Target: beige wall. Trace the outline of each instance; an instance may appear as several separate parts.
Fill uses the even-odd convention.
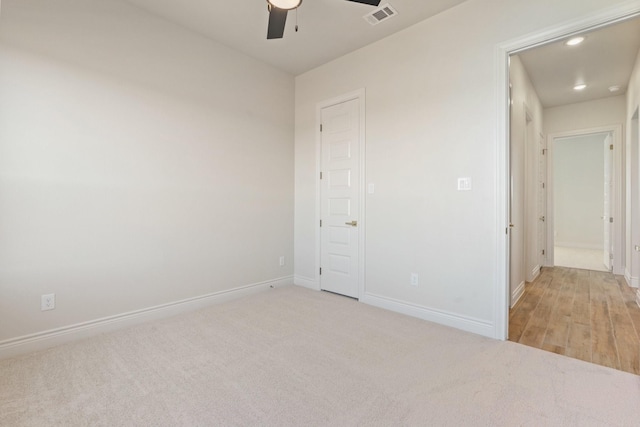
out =
[[[0,311],[0,342],[18,337],[282,278],[291,280],[293,261],[293,77],[120,1],[76,0],[3,0],[0,24]],[[58,306],[52,311],[40,312],[40,295],[55,292]],[[287,265],[279,267],[280,255],[286,256]]]

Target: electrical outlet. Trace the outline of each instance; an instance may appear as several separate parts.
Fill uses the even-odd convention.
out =
[[[419,280],[418,274],[416,273],[412,273],[411,276],[411,280],[410,282],[412,286],[418,286]]]
[[[280,256],[279,260],[279,264],[280,266],[284,266],[285,264],[285,256]]]
[[[51,310],[55,309],[55,294],[44,294],[42,295],[41,296],[41,311],[44,311]]]

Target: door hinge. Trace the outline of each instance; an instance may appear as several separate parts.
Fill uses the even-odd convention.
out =
[[[613,150],[614,148],[613,144],[610,144],[610,150]]]
[[[323,177],[323,173],[321,172],[320,172],[320,179],[321,181]]]
[[[320,266],[319,271],[320,276],[322,273],[322,269]]]
[[[545,255],[545,251],[544,248],[542,251],[542,255]]]
[[[545,184],[543,181],[542,185],[542,189],[545,189]]]
[[[322,227],[322,220],[320,220],[320,227]]]
[[[612,223],[614,222],[613,217],[610,217],[609,222]]]
[[[542,155],[545,155],[547,150],[548,149],[542,149]]]
[[[323,126],[324,125],[320,124],[320,132],[324,131],[323,130]]]

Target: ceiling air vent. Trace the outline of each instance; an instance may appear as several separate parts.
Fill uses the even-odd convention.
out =
[[[372,12],[368,14],[363,17],[367,22],[373,26],[377,25],[379,23],[397,15],[397,11],[388,3],[381,6]]]

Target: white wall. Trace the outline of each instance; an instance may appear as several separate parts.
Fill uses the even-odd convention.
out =
[[[376,192],[366,198],[366,279],[364,302],[385,301],[382,305],[483,334],[494,335],[498,320],[495,305],[500,277],[498,239],[505,238],[497,207],[498,175],[496,132],[498,122],[496,64],[496,49],[499,44],[622,2],[608,0],[580,1],[470,0],[406,30],[296,77],[296,202],[295,226],[296,282],[317,283],[316,197],[317,173],[315,113],[319,102],[359,88],[366,88],[366,180],[376,184]],[[457,177],[472,177],[472,191],[456,192]],[[410,287],[410,272],[420,274],[420,287]]]
[[[634,247],[640,244],[640,174],[639,170],[640,164],[640,131],[638,125],[638,112],[640,104],[640,53],[639,51],[636,61],[628,86],[626,97],[626,139],[626,163],[627,167],[626,182],[626,193],[627,203],[625,231],[628,244],[626,255],[626,263],[625,276],[629,284],[635,287],[640,287],[640,252],[635,251]],[[640,290],[639,288],[637,300],[640,306]]]
[[[597,134],[555,139],[554,144],[553,166],[554,170],[554,208],[555,230],[555,245],[559,246],[602,250],[604,246],[604,237],[602,216],[604,211],[604,142],[607,134]]]
[[[548,135],[585,129],[589,129],[612,125],[625,123],[626,111],[626,106],[625,95],[621,95],[592,101],[578,103],[544,109],[544,133]]]
[[[529,194],[537,181],[537,170],[534,163],[532,154],[538,142],[536,136],[542,132],[543,107],[522,63],[516,54],[510,58],[510,82],[512,86],[511,93],[512,100],[510,130],[510,157],[512,190],[511,213],[511,221],[514,225],[511,231],[510,252],[510,273],[511,305],[515,304],[524,291],[524,286],[527,276],[527,270],[531,270],[535,261],[535,253],[532,260],[530,255],[532,244],[535,249],[537,242],[532,237],[536,235],[536,230],[530,230],[537,223],[529,224],[531,216],[538,218],[535,204],[536,196]],[[532,122],[527,125],[527,114]]]
[[[290,278],[293,270],[293,187],[294,81],[293,77],[118,0],[3,0],[0,27],[0,309],[0,344],[26,335],[268,281]],[[54,311],[40,312],[40,294],[55,293],[57,305]],[[279,267],[279,255],[285,255],[288,265]]]

